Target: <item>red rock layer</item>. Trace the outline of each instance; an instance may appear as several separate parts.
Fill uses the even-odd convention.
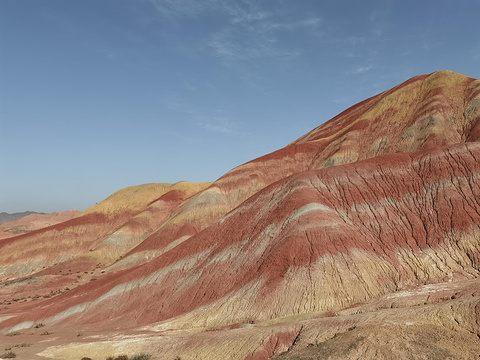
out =
[[[453,146],[437,152],[390,155],[348,165],[301,173],[273,184],[250,199],[219,222],[143,266],[110,275],[58,297],[50,311],[42,311],[41,317],[54,321],[58,314],[68,322],[92,324],[107,328],[126,318],[130,324],[142,325],[183,316],[175,326],[211,326],[242,322],[258,322],[281,316],[289,316],[309,312],[334,310],[387,293],[426,283],[478,277],[480,247],[478,229],[480,221],[478,198],[480,190],[480,144],[472,143]],[[83,309],[77,314],[71,314],[76,305]],[[31,319],[33,308],[24,320]],[[6,324],[20,321],[12,318]]]

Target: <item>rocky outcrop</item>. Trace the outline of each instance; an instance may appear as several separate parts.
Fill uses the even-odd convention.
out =
[[[124,189],[69,222],[1,242],[0,262],[4,285],[0,293],[10,306],[0,311],[0,326],[4,331],[28,329],[41,322],[52,328],[84,330],[141,329],[162,334],[162,340],[145,337],[141,343],[182,358],[233,358],[263,359],[277,355],[281,358],[348,358],[399,357],[404,347],[420,353],[426,358],[463,358],[453,344],[460,343],[470,356],[478,350],[480,307],[478,288],[480,265],[480,145],[477,141],[480,115],[480,81],[456,73],[445,71],[417,77],[354,106],[284,148],[233,169],[212,184],[152,184]],[[7,298],[13,293],[27,294],[39,284],[53,290],[52,296],[35,301],[13,302]],[[45,351],[44,355],[61,357],[77,347],[73,346]],[[400,340],[392,344],[380,330],[386,328]],[[101,349],[103,344],[82,345],[85,352]]]

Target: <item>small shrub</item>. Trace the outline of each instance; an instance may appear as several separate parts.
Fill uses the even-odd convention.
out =
[[[106,360],[149,360],[151,359],[151,355],[145,354],[138,354],[140,355],[135,355],[129,358],[127,355],[120,355],[115,357],[111,356],[107,357]]]
[[[29,347],[32,345],[29,343],[23,342],[25,343],[22,343],[14,345],[14,347]]]
[[[46,331],[41,334],[39,335],[51,335],[52,333],[53,332]]]
[[[11,336],[9,337],[13,336],[20,335],[20,332],[18,331],[12,331],[8,333],[7,332],[6,336]]]
[[[0,358],[5,359],[9,359],[16,358],[16,353],[9,351],[11,352],[5,353],[0,355]]]
[[[35,325],[34,328],[38,328],[37,329],[45,326],[45,324],[41,323],[39,323]]]
[[[115,359],[114,357],[114,360],[129,360],[127,355],[121,355],[119,357],[118,355]]]
[[[136,355],[130,358],[130,360],[148,360],[152,357],[150,355],[144,354],[138,354],[140,355]]]
[[[84,357],[80,360],[92,360],[92,359],[88,357]]]

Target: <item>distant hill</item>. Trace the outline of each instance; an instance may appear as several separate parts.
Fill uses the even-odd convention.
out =
[[[11,237],[32,232],[33,231],[51,226],[72,219],[80,213],[78,210],[69,210],[64,212],[44,213],[31,213],[30,215],[24,216],[17,220],[13,221],[7,221],[0,225],[0,240]]]
[[[34,214],[46,214],[41,212],[26,211],[24,212],[11,213],[1,212],[0,215],[0,225],[6,222],[9,222],[18,220],[26,216]]]

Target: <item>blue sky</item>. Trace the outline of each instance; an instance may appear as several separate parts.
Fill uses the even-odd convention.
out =
[[[284,146],[353,104],[394,86],[415,75],[447,68],[480,79],[480,1],[410,0],[393,1],[245,0],[0,0],[0,211],[14,212],[28,210],[50,212],[71,209],[84,209],[123,187],[150,182],[212,181],[234,167]]]

